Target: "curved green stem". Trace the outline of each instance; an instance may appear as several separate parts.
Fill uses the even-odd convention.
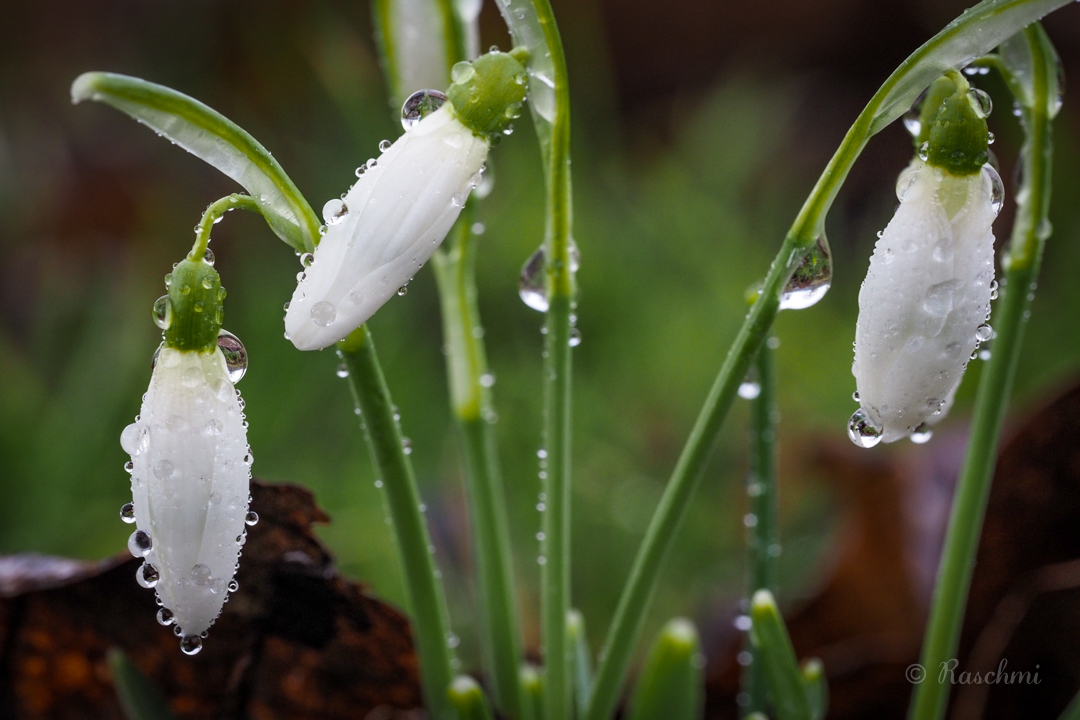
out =
[[[482,653],[496,707],[511,718],[521,719],[523,711],[523,700],[518,668],[523,658],[520,622],[515,594],[506,506],[493,429],[490,420],[493,416],[490,386],[477,304],[474,274],[476,238],[471,229],[473,203],[469,202],[446,243],[450,248],[434,253],[432,261],[439,290],[446,347],[447,372],[455,416],[462,433],[474,555],[476,562]]]
[[[216,201],[206,208],[197,229],[195,242],[188,256],[188,260],[196,260],[203,257],[207,249],[213,227],[226,212],[236,209],[242,209],[262,215],[262,211],[258,203],[248,195],[240,194],[232,194]]]
[[[760,350],[754,364],[759,393],[751,402],[751,465],[747,486],[750,516],[755,519],[748,533],[750,549],[751,575],[748,597],[752,597],[759,589],[776,593],[776,559],[779,549],[778,504],[778,491],[776,465],[776,389],[774,351],[767,341]],[[744,708],[746,713],[767,711],[765,670],[754,644],[747,642],[747,650],[751,655],[751,662],[743,673],[743,691],[747,693],[750,701]]]
[[[909,715],[914,720],[936,720],[944,716],[951,686],[938,673],[943,664],[956,657],[963,618],[999,445],[999,436],[1012,387],[1047,230],[1046,217],[1049,205],[1052,150],[1050,118],[1050,86],[1056,70],[1053,50],[1040,26],[1036,23],[1023,32],[1031,58],[1033,98],[1026,103],[1022,93],[1015,93],[1021,105],[1027,138],[1023,155],[1023,184],[1018,195],[1018,211],[1008,255],[1004,259],[1005,277],[994,322],[996,336],[993,353],[983,373],[978,390],[967,451],[958,482],[940,565],[920,664],[927,670],[927,679],[916,687]]]
[[[545,251],[546,263],[546,287],[549,306],[546,315],[546,347],[543,376],[544,390],[544,442],[547,461],[543,523],[541,590],[541,630],[544,658],[544,717],[548,720],[565,720],[572,715],[572,658],[567,629],[567,616],[570,609],[571,385],[571,315],[573,307],[574,282],[570,266],[572,215],[570,168],[570,112],[567,68],[559,31],[548,0],[532,0],[554,66],[555,110],[550,149],[545,158],[545,174],[547,194]]]
[[[450,636],[447,608],[431,550],[431,543],[412,466],[403,448],[403,437],[397,421],[389,390],[377,358],[371,335],[364,324],[337,345],[349,372],[348,379],[357,407],[361,412],[361,425],[380,479],[402,565],[409,607],[420,664],[421,680],[427,709],[434,720],[453,720],[457,715],[447,693],[453,679],[453,655],[448,643]]]

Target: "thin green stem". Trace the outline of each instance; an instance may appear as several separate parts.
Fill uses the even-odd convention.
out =
[[[750,516],[753,520],[748,532],[750,551],[751,573],[748,597],[752,597],[759,589],[776,593],[776,559],[779,554],[778,493],[776,462],[776,389],[774,351],[766,341],[757,355],[754,364],[758,394],[751,402],[751,465],[747,486]],[[767,693],[765,672],[756,649],[748,641],[747,650],[751,655],[751,661],[743,675],[743,690],[750,699],[743,713],[763,712],[767,710]]]
[[[196,239],[192,249],[188,256],[188,260],[196,260],[203,257],[207,249],[213,227],[226,212],[236,209],[242,209],[262,215],[262,211],[258,203],[248,195],[240,194],[232,194],[216,201],[206,208],[197,228]]]
[[[453,654],[448,644],[450,636],[446,604],[432,554],[432,547],[412,466],[404,450],[402,433],[397,421],[390,393],[376,355],[371,335],[364,324],[337,345],[349,372],[348,379],[357,407],[361,412],[361,424],[380,480],[403,570],[409,607],[420,664],[422,685],[427,709],[435,720],[452,720],[457,716],[447,694],[453,679]]]
[[[1009,253],[1002,265],[1006,268],[999,306],[994,318],[996,336],[993,353],[983,373],[977,393],[969,443],[956,490],[920,662],[927,671],[927,679],[916,687],[909,715],[914,720],[938,720],[944,716],[951,687],[940,680],[939,668],[956,656],[966,603],[999,445],[999,437],[1016,370],[1024,331],[1046,235],[1045,224],[1050,194],[1051,151],[1050,102],[1049,88],[1056,69],[1052,49],[1037,23],[1023,31],[1032,60],[1033,102],[1027,106],[1019,94],[1027,138],[1023,158],[1023,183]]]
[[[474,556],[476,561],[482,655],[496,707],[511,718],[521,719],[523,703],[518,668],[523,658],[520,621],[515,595],[505,498],[491,420],[494,416],[490,388],[492,377],[487,368],[477,303],[474,275],[476,239],[470,228],[473,216],[471,201],[459,219],[448,242],[449,250],[437,252],[432,258],[440,294],[448,375],[454,412],[462,434]]]
[[[566,720],[572,716],[572,650],[568,640],[567,617],[570,608],[571,390],[571,315],[573,308],[574,281],[570,266],[572,215],[570,167],[570,101],[566,61],[558,28],[548,0],[532,0],[554,66],[555,110],[550,151],[547,155],[545,173],[547,194],[545,251],[546,263],[546,287],[549,305],[546,315],[546,338],[543,376],[544,390],[544,442],[547,462],[544,499],[541,588],[541,630],[544,658],[544,717],[548,720]]]

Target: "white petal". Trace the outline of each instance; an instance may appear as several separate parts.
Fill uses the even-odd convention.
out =
[[[250,460],[241,405],[220,350],[205,354],[165,348],[160,353],[137,422],[124,431],[121,442],[133,457],[132,488],[137,529],[151,535],[152,547],[145,559],[161,574],[156,589],[164,607],[172,611],[184,635],[198,635],[207,629],[220,613],[241,550],[237,538],[244,533],[249,494]]]
[[[322,349],[345,337],[367,319],[413,277],[440,244],[456,220],[488,153],[487,141],[473,135],[445,106],[408,129],[350,189],[344,200],[349,212],[341,222],[329,226],[314,254],[314,260],[292,296],[285,320],[287,337],[301,350]]]
[[[905,437],[923,422],[936,422],[944,416],[977,343],[976,330],[988,317],[994,271],[992,185],[985,172],[959,179],[917,160],[900,178],[901,205],[877,243],[859,298],[860,312],[856,330],[854,373],[857,381],[860,404],[872,423],[883,431],[882,441],[889,442]]]

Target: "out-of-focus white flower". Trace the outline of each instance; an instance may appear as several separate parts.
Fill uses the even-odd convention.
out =
[[[330,200],[323,209],[326,231],[303,272],[285,313],[286,336],[301,350],[322,349],[344,338],[408,283],[444,239],[480,178],[492,137],[502,132],[513,118],[520,116],[527,75],[516,54],[493,52],[472,63],[459,63],[453,70],[454,83],[448,91],[445,104],[422,118],[406,101],[405,133],[374,161],[366,164],[357,182],[341,200]],[[424,98],[442,94],[424,90]]]
[[[860,294],[853,372],[857,382],[859,407],[848,426],[852,440],[863,447],[911,436],[918,441],[929,438],[929,426],[944,417],[975,348],[992,335],[987,321],[994,287],[994,238],[991,227],[1001,204],[1001,181],[991,166],[974,164],[985,159],[985,116],[968,110],[966,82],[960,90],[944,92],[964,107],[943,109],[937,123],[946,128],[957,122],[957,115],[982,129],[982,155],[979,159],[977,129],[968,128],[960,143],[955,136],[944,138],[969,156],[960,169],[934,166],[935,156],[959,157],[946,141],[936,154],[927,143],[899,179],[896,191],[901,204],[877,242]]]
[[[159,323],[165,327],[166,340],[156,358],[149,387],[143,398],[140,415],[121,434],[121,446],[129,454],[133,503],[122,510],[124,519],[137,525],[127,544],[133,555],[146,559],[136,574],[140,585],[155,589],[162,608],[157,616],[162,625],[174,624],[184,651],[192,655],[201,648],[202,638],[220,613],[228,593],[237,588],[233,578],[245,537],[245,523],[253,524],[257,517],[248,511],[251,453],[247,443],[243,403],[231,380],[242,373],[241,367],[231,366],[217,341],[221,292],[216,273],[204,263],[185,262],[173,274],[173,287],[154,309]],[[223,332],[224,346],[233,358],[240,341]]]

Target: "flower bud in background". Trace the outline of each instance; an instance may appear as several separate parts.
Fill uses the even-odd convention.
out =
[[[330,200],[322,209],[327,229],[313,255],[304,257],[304,267],[285,316],[286,336],[301,350],[322,349],[342,339],[364,322],[391,297],[402,290],[442,242],[458,216],[472,189],[478,185],[490,145],[520,113],[526,90],[526,72],[517,53],[492,52],[471,63],[459,63],[452,69],[453,83],[446,95],[431,90],[414,93],[405,103],[401,118],[406,131],[396,142],[380,144],[383,154],[358,169],[358,180],[341,199]]]
[[[986,322],[994,289],[994,238],[991,227],[1004,199],[1001,180],[987,161],[989,137],[985,118],[990,112],[989,97],[971,88],[959,73],[951,72],[928,89],[919,119],[906,121],[915,138],[918,156],[901,174],[896,187],[900,206],[877,242],[860,294],[853,369],[860,406],[849,422],[849,435],[856,444],[865,447],[910,436],[917,442],[929,439],[931,426],[946,415],[968,362],[979,344],[993,335]]]
[[[193,654],[201,648],[203,636],[220,613],[228,593],[237,587],[233,580],[247,525],[258,519],[248,510],[251,455],[248,447],[242,401],[233,386],[246,370],[246,352],[236,337],[221,330],[225,292],[211,263],[202,258],[182,260],[165,279],[169,292],[154,305],[154,319],[164,331],[164,341],[156,356],[150,384],[143,400],[139,417],[121,433],[121,446],[129,454],[133,502],[120,511],[124,520],[137,526],[127,545],[133,554],[146,560],[136,574],[141,586],[155,589],[161,607],[157,618],[163,625],[174,625],[184,653]]]

